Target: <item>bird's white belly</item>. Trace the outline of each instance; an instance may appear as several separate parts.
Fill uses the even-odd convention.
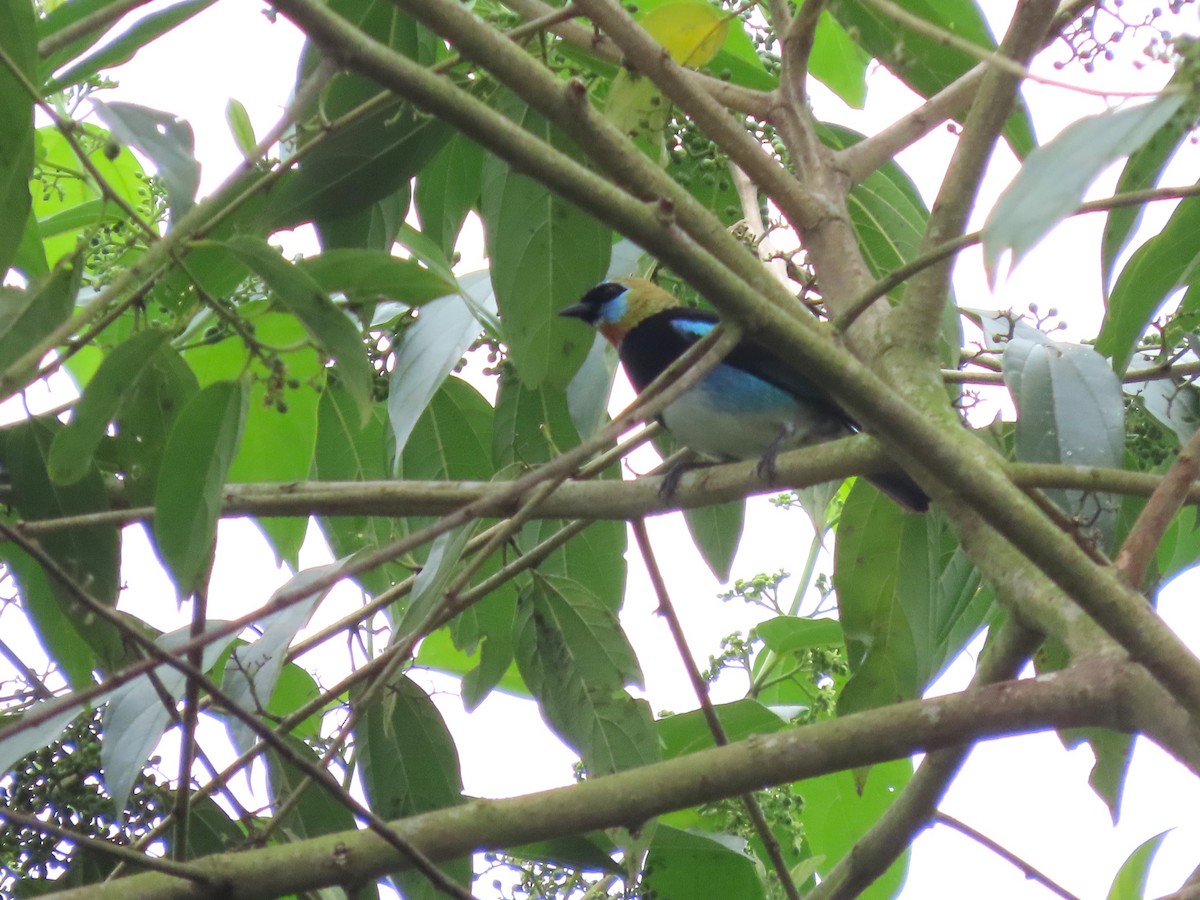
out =
[[[798,402],[787,393],[773,388],[771,397],[738,397],[741,402],[735,403],[728,394],[705,390],[701,387],[690,391],[667,407],[661,415],[663,423],[677,441],[697,452],[715,459],[759,459],[774,445],[777,452],[834,438],[847,433],[845,427],[822,412],[815,414],[810,406]]]

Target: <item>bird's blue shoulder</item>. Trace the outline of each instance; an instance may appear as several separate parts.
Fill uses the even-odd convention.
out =
[[[620,357],[635,388],[640,391],[689,348],[715,327],[719,320],[715,313],[679,307],[657,313],[641,322],[626,335],[620,347]],[[826,409],[828,413],[855,427],[829,396],[797,368],[757,342],[743,340],[728,354],[721,366],[785,391],[793,397]]]

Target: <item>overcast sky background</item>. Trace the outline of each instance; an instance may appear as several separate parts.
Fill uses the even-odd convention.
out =
[[[991,741],[977,748],[943,804],[944,810],[976,827],[1083,898],[1103,898],[1119,865],[1146,838],[1173,827],[1152,869],[1148,897],[1171,892],[1200,861],[1200,783],[1154,745],[1139,739],[1120,823],[1114,828],[1106,809],[1086,785],[1092,759],[1089,749],[1065,751],[1054,734]],[[196,132],[196,152],[203,165],[201,196],[217,185],[241,159],[223,118],[226,100],[234,96],[246,106],[259,135],[275,122],[291,90],[301,38],[283,18],[272,24],[258,4],[223,0],[175,33],[142,51],[134,62],[112,73],[122,84],[113,97],[172,112],[190,120]],[[507,796],[573,782],[573,755],[545,730],[532,703],[497,694],[467,717],[449,678],[426,679],[458,740],[467,791],[481,796]],[[1061,309],[1074,337],[1095,336],[1103,312],[1096,254],[1103,217],[1095,215],[1073,219],[1061,226],[992,292],[984,280],[977,250],[964,251],[956,275],[957,298],[962,306],[1025,309],[1030,301]],[[1038,898],[1055,896],[988,851],[957,833],[937,826],[916,842],[905,897],[967,896],[975,898]],[[751,627],[763,614],[751,608],[714,599],[720,589],[690,544],[679,516],[652,520],[651,533],[695,654],[703,665],[724,635]],[[624,620],[646,673],[648,696],[654,709],[685,710],[696,704],[634,552]],[[233,618],[262,603],[289,575],[266,565],[273,553],[247,522],[224,522],[222,528],[209,615]],[[803,514],[782,512],[762,500],[754,502],[733,575],[748,578],[760,571],[801,570],[812,533]],[[126,531],[127,561],[122,605],[165,630],[187,621],[175,607],[173,588],[153,558],[139,527]],[[853,112],[818,87],[813,98],[818,115],[869,132],[916,105],[916,98],[884,71],[873,71],[867,109]],[[1031,83],[1025,91],[1042,142],[1081,115],[1103,110],[1102,99]],[[1139,75],[1121,58],[1087,77],[1077,66],[1058,73],[1045,64],[1045,76],[1108,89],[1153,91],[1170,75],[1164,66],[1151,66]],[[931,202],[955,139],[941,128],[898,159]],[[1196,578],[1189,574],[1162,592],[1161,613],[1193,648],[1200,647]],[[1008,150],[1000,149],[989,172],[978,207],[985,212],[1018,167]],[[318,629],[358,602],[356,593],[345,588],[323,604],[312,625]],[[966,658],[947,672],[930,693],[944,693],[964,687],[974,664]],[[462,242],[465,271],[482,265],[478,228],[472,228]],[[311,532],[301,560],[306,567],[328,561],[328,553]],[[1013,4],[988,1],[994,29],[1004,29]],[[1176,178],[1165,183],[1194,182],[1196,155],[1192,147]],[[1159,204],[1146,214],[1147,229],[1165,222],[1171,204]],[[735,699],[745,690],[734,678],[717,689],[717,699]],[[1169,26],[1197,33],[1194,7]],[[1116,172],[1109,172],[1093,189],[1092,196],[1111,194]],[[1135,56],[1145,39],[1127,39],[1120,51]],[[477,884],[478,897],[492,896],[486,877]],[[654,464],[643,455],[632,466],[643,472]]]

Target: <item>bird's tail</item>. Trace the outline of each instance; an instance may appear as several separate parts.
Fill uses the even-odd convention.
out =
[[[868,480],[880,490],[902,506],[914,512],[926,512],[929,507],[929,498],[917,484],[907,475],[901,472],[869,476]]]

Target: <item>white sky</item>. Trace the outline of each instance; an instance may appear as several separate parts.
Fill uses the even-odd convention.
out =
[[[1148,897],[1169,892],[1200,862],[1200,783],[1154,746],[1139,740],[1120,824],[1113,828],[1106,810],[1086,784],[1092,756],[1086,748],[1067,753],[1052,734],[993,741],[978,748],[942,806],[947,812],[973,825],[1083,898],[1103,897],[1120,863],[1143,839],[1173,827],[1152,869]],[[203,171],[201,195],[213,188],[240,159],[223,117],[227,97],[240,99],[260,134],[274,123],[292,87],[300,37],[283,19],[272,25],[257,4],[223,0],[177,33],[143,51],[135,62],[114,73],[122,83],[119,98],[180,114],[193,124]],[[571,782],[573,755],[544,729],[531,703],[496,694],[468,718],[446,678],[431,678],[439,705],[458,738],[466,789],[481,796],[507,796]],[[1053,233],[991,294],[983,278],[977,250],[964,252],[955,278],[959,302],[966,306],[1024,309],[1030,301],[1062,309],[1076,336],[1095,335],[1102,313],[1096,251],[1102,216],[1071,219]],[[1054,896],[981,846],[944,828],[934,828],[917,840],[904,897],[1040,898]],[[672,515],[650,523],[672,595],[682,615],[695,653],[703,662],[725,634],[748,629],[759,616],[751,609],[714,600],[718,589]],[[655,709],[685,710],[696,705],[639,566],[632,566],[624,620],[646,672],[647,692]],[[211,615],[233,617],[264,601],[288,575],[262,565],[272,553],[253,527],[244,522],[222,523]],[[756,501],[734,569],[735,578],[784,567],[799,571],[810,539],[803,515],[783,512]],[[143,537],[132,528],[126,534],[127,555],[139,561],[122,573],[130,586],[121,602],[163,629],[180,625],[170,584],[147,550],[129,552]],[[818,113],[868,132],[914,105],[914,97],[885,74],[876,72],[865,112],[847,111],[819,90],[813,98]],[[1076,117],[1104,108],[1102,100],[1031,84],[1026,91],[1042,141]],[[941,129],[899,159],[930,200],[954,140]],[[1200,626],[1193,611],[1195,580],[1189,576],[1162,592],[1161,612],[1192,647],[1200,647]],[[985,212],[1017,167],[1002,149],[988,174],[979,209]],[[1128,66],[1102,63],[1088,86],[1135,88]],[[964,659],[934,685],[933,694],[963,687],[973,667]],[[317,627],[357,602],[349,591],[322,606]],[[324,549],[310,539],[302,557],[305,566],[327,561]],[[1150,224],[1164,220],[1170,205],[1160,204],[1145,216]],[[718,700],[740,697],[743,685],[720,686]],[[1084,82],[1078,68],[1060,74],[1047,67],[1046,76]],[[1011,2],[984,3],[1004,23]],[[1109,194],[1116,175],[1109,173],[1092,195]],[[1165,75],[1160,68],[1138,89],[1157,87]],[[476,884],[478,897],[489,897],[490,876]],[[1177,20],[1176,27],[1195,27],[1194,11]],[[1195,167],[1172,183],[1194,181]],[[1145,41],[1127,40],[1122,49],[1133,50]]]

